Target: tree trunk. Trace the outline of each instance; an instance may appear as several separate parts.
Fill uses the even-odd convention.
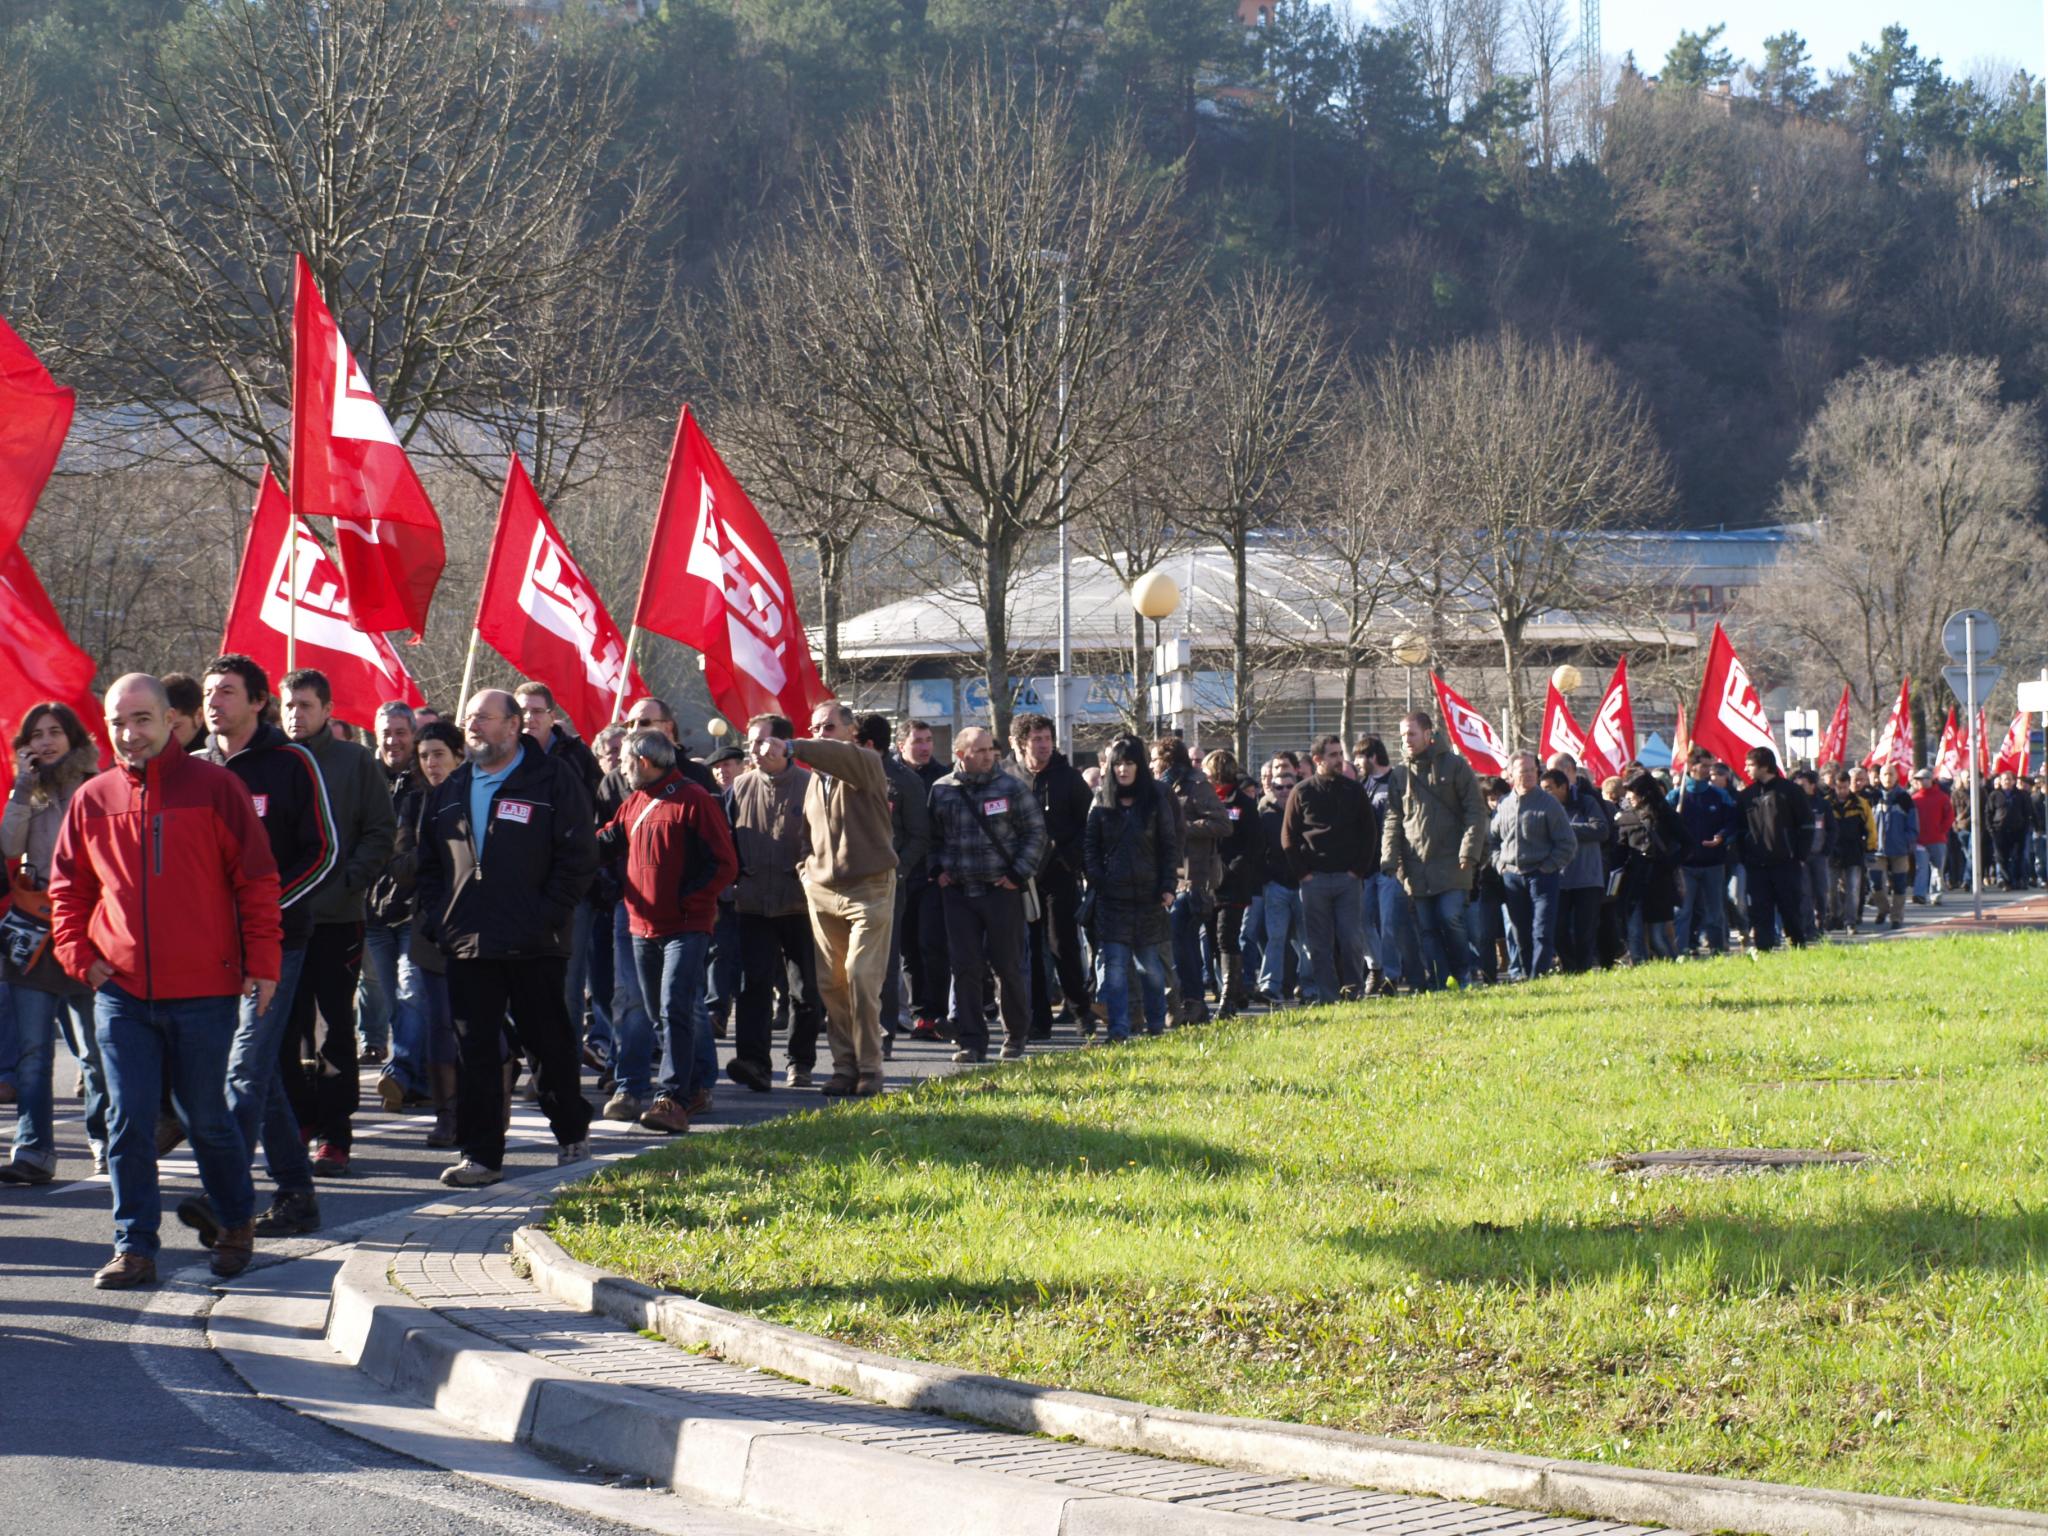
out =
[[[821,665],[821,679],[827,688],[836,691],[839,674],[839,634],[842,617],[842,583],[847,551],[846,547],[833,538],[820,536],[815,541],[819,569],[820,603],[823,653]]]
[[[1521,750],[1524,709],[1523,684],[1520,673],[1524,652],[1523,626],[1519,623],[1510,624],[1503,622],[1502,636],[1507,688],[1507,744],[1510,750]]]
[[[1233,745],[1240,767],[1249,760],[1250,731],[1255,710],[1254,687],[1249,645],[1248,588],[1248,537],[1240,527],[1233,546],[1234,616],[1233,651]],[[1193,666],[1190,662],[1190,704],[1193,705]]]
[[[984,592],[986,633],[985,676],[989,691],[989,719],[999,747],[1007,738],[1012,711],[1007,605],[1011,552],[1005,539],[999,535],[990,538],[984,548]]]

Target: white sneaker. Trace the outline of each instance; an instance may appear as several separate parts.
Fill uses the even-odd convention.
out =
[[[589,1160],[591,1156],[590,1145],[586,1138],[558,1147],[557,1166],[566,1166]]]
[[[473,1188],[494,1185],[503,1179],[502,1169],[492,1168],[466,1157],[456,1164],[444,1169],[438,1177],[444,1185],[455,1188]]]
[[[805,1088],[813,1085],[813,1076],[810,1071],[791,1065],[785,1071],[785,1086],[789,1088]]]
[[[615,1093],[607,1100],[601,1112],[604,1119],[629,1123],[637,1122],[647,1106],[638,1098],[622,1090]]]

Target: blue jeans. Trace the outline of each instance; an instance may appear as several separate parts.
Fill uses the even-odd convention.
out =
[[[12,989],[7,983],[0,983],[0,1083],[14,1084],[19,1050],[15,1027],[10,1021],[12,1010],[11,995]]]
[[[661,1091],[687,1106],[698,1093],[712,1088],[717,1076],[716,1047],[705,996],[710,933],[696,932],[657,938],[633,937],[632,948],[642,997],[656,999],[664,1047],[664,1068]],[[651,1039],[650,1030],[637,1038],[647,1046],[619,1055],[614,1068],[618,1089],[643,1099],[650,1093]]]
[[[1287,955],[1290,945],[1300,950],[1303,931],[1303,907],[1299,888],[1268,882],[1264,888],[1262,901],[1264,936],[1261,975],[1262,990],[1272,999],[1283,997]],[[1307,972],[1308,966],[1298,963],[1298,972]]]
[[[707,1003],[716,1021],[722,1023],[730,1019],[742,982],[740,927],[735,904],[730,901],[720,901],[712,938]],[[903,927],[901,916],[907,907],[905,886],[898,882],[898,923],[892,933],[892,952],[897,947]],[[899,996],[897,1009],[884,1008],[885,1032],[892,1032],[901,1010]],[[900,992],[899,967],[893,967],[886,984]]]
[[[138,999],[110,981],[95,994],[95,1023],[110,1093],[108,1158],[113,1194],[116,1251],[154,1257],[160,1245],[161,1210],[155,1140],[161,1094],[168,1077],[174,1105],[192,1145],[204,1189],[222,1226],[233,1228],[252,1220],[254,1199],[247,1144],[229,1104],[226,1088],[230,1054],[237,1036],[237,998],[221,997],[153,1001]]]
[[[1397,877],[1383,872],[1368,878],[1365,883],[1366,919],[1374,962],[1389,982],[1408,981],[1419,988],[1423,961],[1418,942],[1413,903]]]
[[[58,1162],[54,1132],[54,1097],[52,1083],[57,1025],[60,1014],[76,1012],[83,1000],[17,985],[7,988],[12,995],[12,1038],[16,1052],[14,1081],[17,1091],[17,1118],[12,1147],[12,1161],[54,1173]],[[0,1015],[0,1026],[10,1022]]]
[[[387,962],[382,968],[373,963],[374,936],[379,930],[379,924],[366,921],[363,947],[356,992],[356,1030],[360,1050],[374,1049],[390,1054],[397,990],[395,970],[395,950],[389,951]]]
[[[1239,944],[1243,974],[1249,982],[1262,974],[1266,935],[1265,901],[1262,888],[1261,892],[1254,896],[1245,909],[1239,931]]]
[[[1184,890],[1176,896],[1170,912],[1174,967],[1179,986],[1183,1015],[1189,1018],[1203,1018],[1207,1011],[1204,998],[1202,947],[1201,943],[1207,902]]]
[[[621,900],[611,908],[613,963],[613,985],[611,1001],[611,1025],[615,1086],[622,1090],[626,1086],[618,1064],[629,1054],[637,1052],[640,1062],[651,1063],[653,1046],[653,1025],[645,1008],[625,903]],[[648,1067],[641,1070],[642,1086],[635,1094],[644,1097]]]
[[[306,1193],[314,1188],[309,1156],[284,1085],[281,1055],[307,951],[302,947],[283,951],[280,976],[269,1010],[258,1016],[253,998],[239,999],[236,1028],[225,1069],[226,1100],[246,1152],[251,1156],[260,1139],[270,1177],[284,1193]]]
[[[1560,910],[1560,874],[1554,873],[1509,871],[1502,874],[1513,958],[1525,979],[1547,973],[1558,964],[1556,937]]]
[[[1320,872],[1304,876],[1299,887],[1305,938],[1318,1002],[1335,1003],[1342,987],[1360,987],[1363,982],[1363,938],[1361,881],[1347,872]]]
[[[1704,933],[1712,952],[1725,955],[1728,947],[1725,894],[1726,871],[1723,865],[1703,866],[1687,866],[1681,869],[1681,903],[1676,916],[1676,941],[1679,954],[1690,954],[1696,937]]]
[[[366,1003],[374,994],[380,1017],[375,1035],[366,1023],[361,1031],[366,1041],[389,1042],[388,1059],[380,1075],[394,1077],[410,1094],[426,1093],[425,1023],[419,1007],[417,973],[406,953],[410,932],[409,925],[390,926],[371,923],[365,927],[362,995]]]
[[[1427,970],[1427,987],[1441,990],[1453,976],[1462,983],[1469,978],[1470,951],[1466,920],[1470,892],[1459,889],[1411,899]],[[1420,978],[1410,978],[1411,986],[1417,986]]]
[[[1129,979],[1133,966],[1138,971],[1142,986],[1145,1029],[1156,1036],[1164,1031],[1166,1000],[1165,972],[1158,946],[1104,943],[1096,953],[1100,970],[1096,997],[1108,1014],[1107,1035],[1113,1041],[1131,1037]]]
[[[1474,973],[1490,981],[1497,979],[1499,962],[1497,944],[1505,936],[1504,909],[1499,903],[1488,900],[1484,895],[1475,893],[1468,911],[1468,924]]]
[[[580,908],[575,921],[587,927],[590,935],[587,959],[587,981],[590,1021],[584,1040],[609,1061],[615,1046],[612,1022],[612,1006],[616,985],[615,965],[616,957],[610,938],[614,919],[612,906],[594,907],[587,905]]]

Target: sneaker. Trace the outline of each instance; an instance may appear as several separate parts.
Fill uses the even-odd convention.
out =
[[[349,1153],[326,1141],[321,1141],[311,1157],[311,1170],[316,1178],[335,1178],[346,1177],[350,1175]]]
[[[591,1154],[589,1140],[585,1138],[559,1146],[557,1156],[557,1166],[567,1166],[590,1160]]]
[[[882,1059],[886,1061],[893,1059],[894,1034],[885,1034],[882,1039],[881,1048]]]
[[[807,1088],[813,1086],[813,1077],[810,1070],[791,1065],[785,1070],[784,1085],[788,1088]]]
[[[689,1112],[683,1104],[672,1095],[664,1093],[658,1096],[653,1103],[639,1118],[638,1123],[645,1128],[666,1134],[678,1134],[689,1131],[691,1121]]]
[[[638,1097],[622,1090],[613,1094],[605,1103],[601,1112],[602,1118],[612,1121],[631,1123],[639,1121],[646,1107]]]
[[[834,1072],[820,1088],[821,1093],[830,1096],[853,1096],[857,1085],[856,1077]]]
[[[386,1058],[386,1052],[382,1046],[369,1045],[361,1048],[359,1052],[359,1062],[364,1065],[375,1065],[382,1064]]]
[[[102,1144],[93,1144],[91,1151],[93,1171],[95,1176],[104,1176],[108,1171],[106,1147]]]
[[[738,1058],[727,1063],[726,1072],[729,1078],[752,1091],[762,1093],[770,1091],[772,1084],[772,1073],[756,1063]]]
[[[97,1289],[127,1289],[156,1284],[157,1279],[156,1263],[152,1257],[124,1251],[117,1251],[109,1262],[94,1273],[92,1284]]]
[[[489,1167],[466,1157],[456,1164],[442,1170],[439,1179],[446,1186],[456,1188],[477,1188],[496,1184],[503,1179],[502,1169]]]
[[[1001,1048],[1000,1058],[1006,1061],[1021,1060],[1026,1056],[1026,1048],[1024,1044],[1018,1043],[1007,1043]]]
[[[274,1197],[270,1207],[252,1223],[255,1234],[268,1237],[307,1235],[320,1228],[320,1217],[316,1194],[311,1191],[281,1191]]]
[[[954,1052],[950,1059],[957,1064],[974,1064],[985,1063],[988,1059],[986,1049],[963,1048]]]
[[[437,1110],[434,1122],[424,1139],[424,1145],[431,1149],[447,1149],[460,1145],[456,1129],[455,1113],[452,1107],[443,1107]]]
[[[54,1169],[19,1158],[14,1159],[0,1168],[0,1184],[23,1185],[41,1185],[51,1183],[54,1178]]]
[[[204,1195],[188,1197],[178,1203],[176,1213],[179,1221],[196,1232],[198,1242],[203,1248],[213,1249],[224,1230],[209,1200]]]
[[[222,1229],[212,1245],[212,1255],[209,1266],[214,1275],[221,1278],[234,1278],[246,1270],[253,1256],[253,1226],[249,1221],[235,1227]]]
[[[404,1086],[396,1076],[388,1073],[378,1077],[377,1091],[381,1107],[388,1113],[399,1113],[405,1107],[407,1096]]]

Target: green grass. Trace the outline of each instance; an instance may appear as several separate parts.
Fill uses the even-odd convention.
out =
[[[552,1226],[576,1256],[710,1301],[887,1352],[1157,1403],[1508,1450],[1897,1494],[2048,1509],[2048,935],[2020,935],[1821,949],[1248,1021],[931,1084],[919,1091],[722,1135],[686,1137],[564,1193]],[[1618,1177],[1591,1164],[1618,1151],[1704,1145],[1857,1148],[1873,1163],[1719,1181]]]

